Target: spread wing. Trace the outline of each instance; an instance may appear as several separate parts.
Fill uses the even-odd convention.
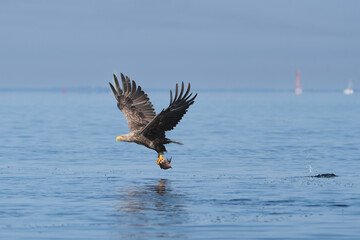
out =
[[[192,93],[189,94],[190,90],[190,82],[184,95],[184,84],[182,81],[182,86],[179,94],[178,84],[176,84],[175,96],[173,100],[173,95],[170,89],[170,103],[168,107],[164,109],[143,129],[142,134],[151,140],[157,136],[165,137],[165,132],[173,129],[180,121],[186,112],[189,106],[193,104],[197,94],[191,98]]]
[[[144,128],[156,115],[153,106],[148,97],[146,93],[142,90],[140,86],[137,87],[135,81],[131,82],[129,78],[121,74],[121,77],[123,89],[121,89],[117,78],[114,73],[114,79],[115,87],[110,83],[109,83],[112,91],[118,103],[117,104],[118,108],[123,112],[126,118],[127,122],[129,126],[130,132]]]

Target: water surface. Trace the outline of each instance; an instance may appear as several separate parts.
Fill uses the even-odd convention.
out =
[[[168,134],[169,138],[183,142],[184,146],[168,145],[167,157],[173,156],[173,170],[163,171],[155,164],[157,155],[154,151],[132,143],[115,142],[116,136],[129,132],[126,121],[118,109],[111,93],[0,92],[0,162],[0,239],[246,239],[358,239],[360,235],[360,139],[360,98],[357,94],[349,96],[334,92],[309,92],[297,97],[290,92],[200,91],[197,100],[175,130]],[[169,99],[168,92],[150,91],[149,95],[157,111],[167,106]],[[316,178],[308,177],[321,173],[334,173],[339,176],[335,178]]]

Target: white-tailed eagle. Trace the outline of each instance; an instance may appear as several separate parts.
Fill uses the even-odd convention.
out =
[[[192,93],[189,94],[190,90],[190,82],[185,92],[184,83],[182,82],[180,91],[177,83],[174,98],[171,89],[170,92],[170,102],[169,106],[156,115],[152,105],[146,93],[142,90],[140,86],[137,87],[135,81],[131,81],[128,77],[121,74],[122,90],[115,74],[114,75],[114,79],[115,87],[109,82],[112,91],[118,103],[117,104],[118,108],[123,112],[129,125],[130,133],[118,136],[116,141],[134,142],[145,146],[156,151],[158,153],[157,164],[163,169],[171,168],[171,159],[166,159],[162,156],[166,151],[165,144],[173,143],[182,144],[182,143],[168,139],[165,135],[165,132],[173,129],[179,122],[187,111],[188,107],[193,104],[197,94],[192,97]]]

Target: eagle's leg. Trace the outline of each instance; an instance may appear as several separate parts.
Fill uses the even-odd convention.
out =
[[[166,159],[160,154],[158,154],[158,156],[156,164],[159,165],[160,163],[161,162],[162,162]]]

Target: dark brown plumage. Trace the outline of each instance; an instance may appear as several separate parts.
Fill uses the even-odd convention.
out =
[[[185,93],[184,83],[182,82],[180,91],[177,83],[174,98],[171,89],[170,92],[170,103],[168,107],[156,115],[152,105],[146,93],[142,90],[140,86],[137,87],[135,81],[131,81],[128,77],[121,74],[122,90],[115,74],[114,75],[114,79],[115,87],[109,82],[112,91],[118,103],[117,104],[118,108],[123,112],[129,125],[130,133],[117,137],[117,141],[134,142],[155,150],[158,154],[158,159],[157,164],[159,164],[161,168],[166,169],[171,168],[170,164],[171,160],[167,160],[161,156],[166,152],[165,144],[172,143],[182,144],[179,142],[171,140],[165,137],[165,132],[173,129],[180,121],[186,112],[189,106],[193,104],[197,94],[192,97],[192,93],[189,94],[190,90],[190,82]]]

